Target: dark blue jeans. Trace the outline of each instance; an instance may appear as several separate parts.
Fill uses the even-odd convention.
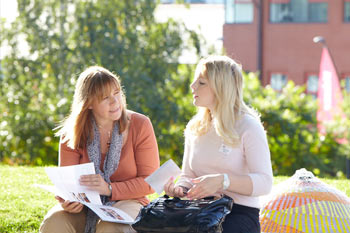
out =
[[[223,223],[223,233],[260,233],[259,210],[260,209],[245,206],[236,204],[233,204],[233,207],[231,213],[227,215]]]

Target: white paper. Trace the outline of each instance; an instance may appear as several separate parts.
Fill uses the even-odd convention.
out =
[[[60,197],[64,196],[64,193],[60,192],[60,190],[58,190],[55,186],[51,185],[34,184],[33,184],[34,187],[38,187],[50,192],[51,192],[57,196],[61,196]]]
[[[174,177],[174,179],[181,174],[181,170],[174,161],[170,159],[161,166],[158,169],[145,179],[146,182],[159,194],[163,193],[164,187],[164,186],[171,177]]]
[[[90,190],[83,186],[79,184],[79,179],[81,175],[95,174],[94,163],[87,163],[78,165],[59,167],[50,167],[44,168],[47,174],[57,189],[60,193],[60,197],[66,200],[80,202],[84,204],[87,203],[92,203],[102,205],[99,194],[97,191]]]
[[[102,205],[99,193],[95,191],[89,190],[85,187],[79,184],[79,179],[81,175],[95,174],[94,163],[88,163],[84,164],[70,166],[60,167],[48,167],[44,169],[51,180],[55,186],[36,184],[34,186],[42,188],[55,194],[66,200],[73,202],[79,202],[87,206],[92,210],[104,221],[114,222],[126,224],[130,224],[134,223],[134,219],[127,214],[121,210],[114,207]]]
[[[88,203],[85,204],[85,205],[95,212],[103,221],[113,222],[127,224],[132,224],[136,221],[135,220],[123,211],[117,208],[111,206],[99,205],[92,204]]]

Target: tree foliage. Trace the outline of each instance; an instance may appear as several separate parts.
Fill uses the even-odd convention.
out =
[[[178,65],[178,58],[185,47],[197,46],[197,51],[200,51],[196,35],[183,25],[172,20],[162,23],[156,23],[153,14],[156,4],[154,0],[60,0],[18,0],[19,16],[9,29],[2,26],[1,45],[9,45],[11,53],[2,60],[0,110],[1,125],[0,132],[0,159],[5,162],[40,164],[56,163],[58,139],[54,137],[52,129],[68,114],[77,75],[90,65],[100,65],[115,72],[120,76],[125,89],[129,108],[147,115],[151,118],[156,132],[161,153],[168,155],[170,151],[176,156],[182,152],[182,144],[177,148],[177,144],[182,136],[177,132],[184,128],[175,125],[184,125],[188,117],[180,103],[188,91],[188,83],[192,70],[191,66]],[[185,32],[189,34],[190,41],[183,41],[182,36]],[[27,46],[29,51],[22,51],[23,44]]]
[[[310,95],[305,94],[305,86],[297,86],[290,80],[281,93],[275,91],[270,87],[261,87],[260,83],[254,74],[251,73],[245,77],[245,100],[259,112],[267,134],[271,155],[274,174],[292,175],[296,170],[304,167],[317,175],[326,176],[343,176],[345,172],[346,145],[339,144],[334,136],[334,131],[330,130],[327,135],[323,136],[318,133],[317,128],[316,114],[317,110],[317,101]]]
[[[19,17],[9,28],[4,26],[4,20],[0,21],[1,32],[0,45],[10,47],[10,53],[2,59],[0,73],[0,162],[7,163],[44,165],[57,163],[58,138],[54,137],[53,129],[68,114],[77,76],[89,65],[100,65],[117,73],[121,78],[126,94],[129,109],[148,115],[152,121],[158,141],[162,161],[172,158],[180,165],[182,160],[184,127],[195,111],[189,88],[193,74],[194,66],[178,64],[178,59],[183,49],[191,47],[201,54],[200,36],[194,32],[186,29],[184,25],[171,20],[161,24],[155,21],[153,14],[156,4],[153,0],[18,0]],[[274,174],[290,175],[303,166],[317,175],[326,176],[342,175],[345,171],[345,155],[349,154],[349,144],[338,144],[333,135],[343,135],[349,130],[349,95],[345,96],[345,113],[348,117],[340,120],[332,127],[326,136],[320,136],[317,131],[316,122],[316,100],[304,93],[305,89],[290,82],[282,92],[277,93],[269,87],[262,87],[255,74],[245,74],[244,100],[258,110],[267,133],[271,154]],[[190,37],[189,41],[182,40]]]

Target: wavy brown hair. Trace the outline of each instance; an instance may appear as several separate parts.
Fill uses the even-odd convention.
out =
[[[93,130],[92,121],[93,115],[92,110],[88,108],[92,104],[93,100],[97,98],[98,101],[102,101],[103,97],[111,92],[112,88],[117,88],[117,90],[121,92],[122,98],[122,113],[120,119],[115,122],[119,124],[120,133],[124,132],[127,126],[126,100],[120,81],[119,77],[103,67],[97,66],[92,66],[83,71],[79,76],[76,84],[71,111],[67,118],[57,127],[58,131],[56,135],[61,137],[62,143],[67,142],[69,147],[73,149],[84,148],[93,136]]]

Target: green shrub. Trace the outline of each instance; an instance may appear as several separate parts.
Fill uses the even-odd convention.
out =
[[[245,101],[258,110],[261,114],[261,119],[266,130],[270,149],[274,174],[285,175],[292,175],[298,169],[303,167],[311,171],[316,175],[325,176],[344,176],[345,171],[346,145],[342,145],[336,142],[333,131],[324,136],[320,135],[317,130],[316,114],[317,108],[317,101],[310,95],[305,94],[305,86],[297,86],[290,80],[281,93],[275,91],[270,87],[261,87],[260,83],[255,74],[251,73],[245,76]]]

